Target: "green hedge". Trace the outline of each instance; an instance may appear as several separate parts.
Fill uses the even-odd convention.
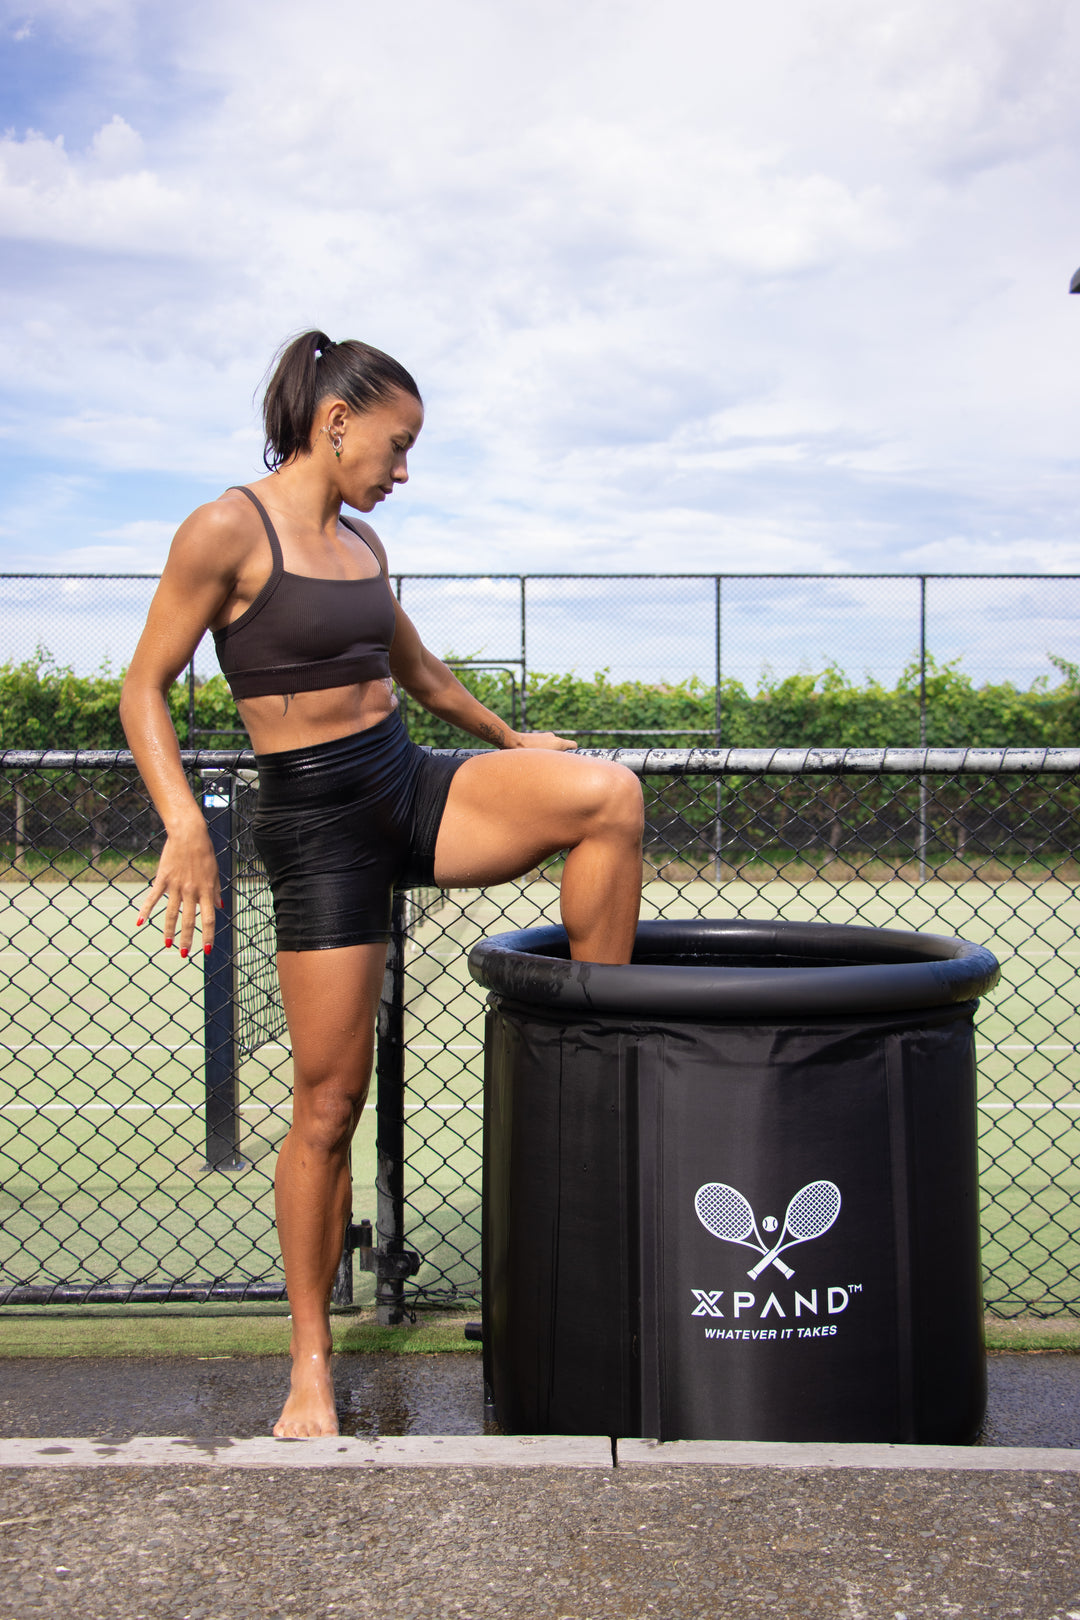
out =
[[[776,679],[766,676],[752,693],[734,680],[722,684],[723,742],[729,746],[916,746],[919,741],[919,678],[917,664],[908,667],[892,690],[870,680],[858,685],[834,664],[822,671]],[[1075,746],[1080,732],[1080,667],[1055,656],[1056,684],[1044,676],[1025,692],[1008,683],[975,685],[954,662],[939,666],[930,660],[927,678],[929,744],[945,746]],[[604,670],[588,679],[572,674],[530,674],[527,703],[530,729],[595,733],[581,742],[600,746],[634,743],[635,739],[615,732],[694,731],[707,743],[715,736],[715,688],[697,678],[670,685],[612,681]],[[41,651],[34,660],[0,665],[0,748],[122,748],[126,746],[117,712],[122,675],[105,669],[90,677],[78,677]],[[235,747],[241,739],[225,734],[240,724],[224,678],[218,674],[196,687],[196,721],[199,746]],[[417,742],[438,746],[467,746],[472,740],[411,702],[407,707],[410,732]],[[513,696],[509,677],[498,672],[464,671],[465,681],[488,706],[509,720]],[[170,705],[181,744],[188,744],[188,692],[185,678],[171,688]],[[686,746],[697,737],[649,738],[658,745]]]
[[[919,742],[919,670],[914,663],[891,690],[872,680],[856,685],[837,666],[780,679],[765,676],[753,693],[733,679],[721,683],[722,739],[725,746],[917,746]],[[635,739],[617,732],[696,731],[698,736],[641,738],[663,746],[688,746],[715,740],[715,687],[694,677],[680,684],[658,685],[612,681],[603,670],[587,680],[575,675],[530,675],[527,702],[530,729],[596,733],[580,742],[595,746],[634,745]],[[1076,746],[1080,732],[1080,668],[1055,657],[1058,682],[1052,689],[1046,676],[1025,692],[1009,683],[975,685],[954,662],[940,666],[930,659],[927,673],[928,743],[941,746]],[[410,733],[418,742],[441,746],[460,746],[461,733],[412,705],[409,714]],[[500,715],[511,717],[510,678],[494,673],[475,673],[467,676],[469,687]]]

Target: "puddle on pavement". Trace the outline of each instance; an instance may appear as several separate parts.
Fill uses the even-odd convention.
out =
[[[482,1364],[478,1355],[440,1355],[426,1356],[411,1355],[377,1360],[373,1356],[336,1357],[335,1382],[341,1433],[367,1438],[416,1434],[499,1434],[498,1426],[485,1414]]]

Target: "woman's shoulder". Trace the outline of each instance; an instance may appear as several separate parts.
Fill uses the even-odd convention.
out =
[[[173,541],[170,556],[171,562],[219,573],[236,573],[263,534],[262,524],[255,508],[239,489],[228,489],[215,499],[196,508],[181,524]]]

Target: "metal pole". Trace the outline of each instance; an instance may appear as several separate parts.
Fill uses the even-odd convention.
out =
[[[15,811],[14,818],[14,863],[17,867],[21,865],[22,858],[26,845],[26,798],[23,792],[20,778],[16,778],[13,785]]]
[[[353,1276],[354,1272],[353,1255],[354,1251],[352,1217],[351,1211],[344,1233],[342,1253],[331,1289],[331,1304],[335,1306],[351,1306],[354,1302],[354,1287]],[[351,1183],[351,1152],[350,1154],[350,1185]]]
[[[715,575],[715,717],[716,745],[718,749],[722,746],[722,724],[723,718],[722,693],[722,576]],[[714,879],[718,885],[721,880],[722,846],[722,780],[718,775],[715,787],[714,855]]]
[[[925,749],[927,745],[926,646],[926,575],[920,575],[920,697],[919,702],[920,748]],[[922,773],[919,788],[919,818],[918,843],[919,882],[923,884],[926,880],[927,815],[927,777]]]
[[[526,576],[520,576],[520,651],[522,675],[521,730],[527,730],[527,661],[526,598]]]
[[[203,809],[219,870],[222,904],[217,916],[213,946],[204,959],[205,1123],[206,1169],[236,1172],[249,1168],[240,1156],[240,1128],[234,982],[234,842],[232,834],[234,778],[230,775],[203,773]]]
[[[377,1153],[376,1189],[379,1248],[386,1257],[404,1254],[404,1063],[405,893],[396,889],[393,898],[391,933],[378,1012],[376,1069]],[[379,1325],[398,1325],[404,1318],[404,1277],[384,1275],[382,1267],[376,1273],[376,1305]]]

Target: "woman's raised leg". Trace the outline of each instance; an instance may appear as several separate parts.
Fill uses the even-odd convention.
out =
[[[630,960],[640,905],[642,866],[643,799],[639,779],[623,766],[548,750],[519,749],[473,756],[454,775],[435,850],[435,880],[443,887],[485,886],[520,875],[548,856],[567,848],[559,901],[574,959],[603,963],[624,963]]]
[[[338,1433],[330,1360],[329,1299],[351,1205],[349,1146],[365,1102],[371,1077],[375,1022],[387,948],[381,944],[320,951],[278,953],[278,969],[293,1052],[294,1081],[293,1122],[279,1153],[275,1182],[277,1224],[292,1318],[292,1388],[274,1432],[277,1437],[304,1437]]]

